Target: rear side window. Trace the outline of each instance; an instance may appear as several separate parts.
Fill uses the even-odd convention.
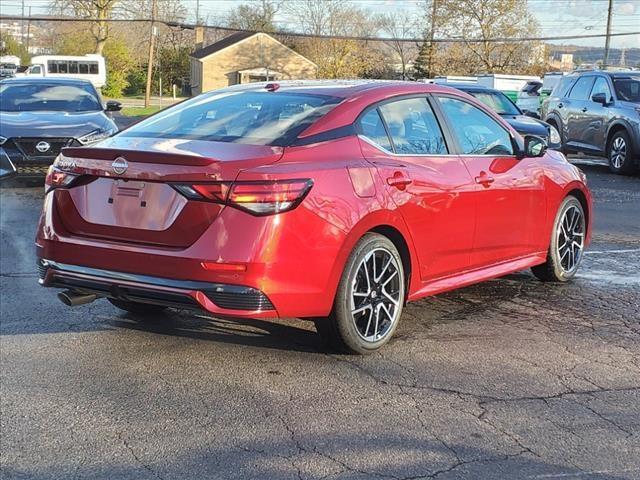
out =
[[[589,98],[589,94],[591,90],[594,81],[594,77],[588,76],[586,77],[581,77],[577,80],[570,93],[569,96],[570,99],[581,100],[585,100]]]
[[[131,127],[120,135],[127,137],[172,138],[226,142],[260,145],[286,146],[292,143],[298,135],[337,104],[341,99],[336,97],[306,94],[246,91],[244,92],[226,92],[196,97],[159,113]]]
[[[618,99],[631,102],[640,102],[640,76],[636,77],[624,78],[614,78],[613,83]]]
[[[365,115],[361,117],[359,124],[360,130],[363,135],[381,147],[389,151],[393,151],[390,141],[381,118],[377,109],[370,109]]]
[[[440,97],[439,100],[446,115],[463,154],[472,155],[513,155],[514,152],[510,134],[494,119],[477,107],[467,102],[447,97]]]
[[[409,98],[384,104],[379,107],[382,115],[387,125],[396,153],[401,154],[447,154],[447,149],[443,136],[433,111],[425,98]]]

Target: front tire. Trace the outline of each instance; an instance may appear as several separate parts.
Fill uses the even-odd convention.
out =
[[[636,168],[634,164],[634,151],[629,136],[626,131],[618,131],[613,136],[608,144],[607,154],[609,162],[609,168],[612,173],[628,175],[633,173]]]
[[[367,354],[377,350],[388,342],[397,328],[405,299],[405,275],[401,258],[395,246],[388,238],[376,233],[367,233],[355,246],[346,263],[337,291],[332,311],[329,317],[315,320],[317,332],[329,342],[331,347],[348,353]]]
[[[550,245],[545,263],[531,268],[534,275],[542,281],[566,282],[575,276],[583,256],[586,237],[586,219],[584,210],[579,200],[575,197],[570,195],[565,198],[561,205],[555,218]]]

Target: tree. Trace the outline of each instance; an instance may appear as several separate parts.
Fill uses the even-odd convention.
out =
[[[432,77],[430,60],[431,50],[431,44],[426,40],[421,43],[419,49],[418,54],[414,62],[413,68],[416,78],[428,78]]]
[[[16,41],[11,35],[6,32],[0,32],[0,55],[5,56],[16,56],[20,58],[22,64],[28,64],[30,57],[29,53],[24,45]]]
[[[453,48],[455,52],[464,56],[466,65],[479,71],[490,73],[508,73],[529,65],[529,56],[532,46],[532,42],[497,42],[490,39],[503,38],[515,38],[535,35],[537,31],[537,24],[527,8],[527,0],[440,0],[438,8],[438,32],[446,36],[462,38],[465,49]]]
[[[52,0],[50,4],[50,9],[53,13],[62,14],[71,14],[75,16],[80,20],[84,18],[96,19],[91,22],[90,31],[95,42],[94,54],[102,54],[106,41],[109,39],[110,31],[108,20],[111,16],[113,9],[120,0]]]
[[[240,4],[229,13],[227,19],[227,23],[229,27],[241,30],[246,30],[262,32],[273,32],[275,29],[275,17],[282,3],[270,0],[261,0],[245,4]]]
[[[366,11],[340,0],[295,0],[286,4],[287,11],[303,29],[307,33],[314,35],[353,36],[366,36],[377,30],[375,19]],[[351,78],[360,77],[373,70],[380,58],[379,53],[366,41],[346,39],[309,38],[300,41],[296,46],[309,58],[318,65],[318,76],[328,78]]]
[[[393,39],[387,43],[395,54],[400,63],[400,73],[403,80],[408,79],[408,65],[410,61],[415,55],[415,46],[410,43],[403,40],[414,35],[417,28],[417,20],[414,13],[407,11],[404,11],[392,14],[383,14],[378,17],[378,22],[381,32],[387,37]]]

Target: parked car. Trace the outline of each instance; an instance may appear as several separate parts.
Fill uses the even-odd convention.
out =
[[[66,305],[78,305],[106,297],[117,307],[135,314],[155,314],[169,306],[203,309],[215,315],[259,318],[292,317],[312,319],[333,344],[349,352],[368,353],[388,342],[397,326],[406,302],[531,267],[535,275],[546,281],[568,281],[575,275],[590,237],[591,196],[581,171],[535,136],[522,137],[489,107],[456,89],[414,82],[324,81],[240,85],[206,93],[167,109],[91,147],[65,148],[47,177],[44,207],[37,231],[36,245],[41,285],[67,289],[58,295]]]
[[[579,152],[608,157],[610,171],[619,174],[630,174],[637,170],[640,163],[640,72],[618,72],[597,70],[577,73],[564,77],[543,106],[542,112],[546,121],[558,129],[561,135],[563,149],[567,152]]]
[[[18,66],[12,63],[0,63],[0,79],[11,78],[15,76],[17,71]]]
[[[483,87],[479,85],[467,84],[449,83],[447,85],[470,94],[495,111],[521,135],[535,135],[545,140],[550,148],[558,150],[561,146],[560,136],[556,128],[551,125],[540,120],[538,114],[534,112],[524,112],[513,103],[505,94],[500,91]]]
[[[110,101],[103,107],[100,97],[92,84],[86,80],[34,78],[14,78],[0,81],[0,155],[7,154],[15,166],[19,177],[44,177],[48,169],[63,147],[89,144],[114,134],[117,130],[115,123],[106,115],[105,111],[116,111],[121,108],[118,102]]]

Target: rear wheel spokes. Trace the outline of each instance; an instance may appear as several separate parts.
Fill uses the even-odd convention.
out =
[[[352,308],[351,312],[354,324],[359,335],[366,341],[375,342],[386,336],[397,319],[400,305],[401,287],[401,277],[396,259],[387,249],[379,248],[368,253],[358,267],[352,286]]]

